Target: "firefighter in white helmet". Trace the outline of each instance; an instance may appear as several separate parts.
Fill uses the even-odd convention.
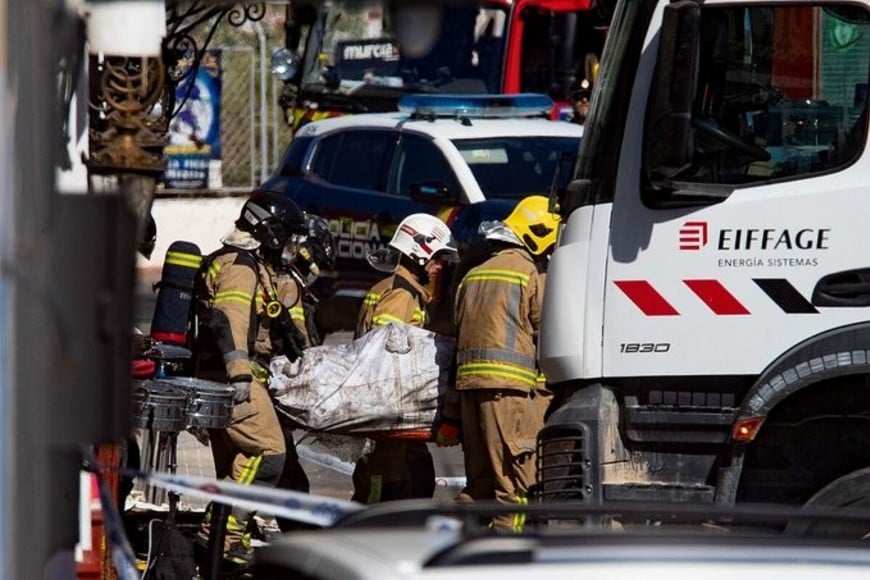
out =
[[[537,434],[544,422],[544,414],[551,398],[536,364],[536,341],[540,322],[546,265],[556,239],[559,217],[548,210],[548,201],[543,195],[523,198],[505,220],[481,224],[480,231],[495,249],[491,257],[465,275],[457,290],[455,306],[457,332],[457,389],[460,395],[461,428],[467,484],[458,497],[459,501],[495,500],[502,503],[526,503],[528,489],[535,479],[535,450]],[[520,529],[523,518],[507,514],[493,518],[493,526],[500,529]],[[445,417],[454,416],[456,410],[444,409]],[[449,440],[448,432],[441,440]]]
[[[442,269],[445,262],[456,262],[458,255],[453,236],[448,226],[435,216],[421,213],[408,216],[400,223],[388,245],[390,250],[373,254],[368,260],[376,269],[392,272],[390,276],[375,284],[366,295],[358,320],[355,337],[359,337],[373,329],[393,322],[422,327],[428,322],[426,308],[432,298],[426,286]],[[378,440],[371,454],[357,462],[353,475],[354,490],[353,500],[363,503],[373,503],[390,500],[431,497],[434,491],[434,463],[424,441]]]

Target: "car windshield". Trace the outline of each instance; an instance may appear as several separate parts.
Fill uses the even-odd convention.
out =
[[[580,142],[580,138],[527,136],[453,140],[454,144],[471,170],[483,193],[488,198],[500,198],[519,199],[532,194],[548,194],[553,184],[554,177],[558,177],[558,187],[565,187],[570,177],[569,169],[575,158]]]

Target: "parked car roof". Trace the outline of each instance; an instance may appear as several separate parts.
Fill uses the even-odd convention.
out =
[[[583,133],[583,125],[540,118],[473,118],[463,121],[463,117],[440,117],[434,118],[414,117],[410,114],[398,112],[391,113],[375,113],[340,116],[309,123],[298,130],[296,135],[305,137],[322,135],[332,131],[366,127],[371,128],[395,128],[450,140],[512,135],[517,136],[561,136],[579,138]]]

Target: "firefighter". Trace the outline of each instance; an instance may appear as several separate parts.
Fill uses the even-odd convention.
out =
[[[426,286],[444,267],[445,262],[456,262],[458,254],[451,231],[447,225],[435,216],[420,213],[411,215],[402,220],[388,245],[398,256],[398,264],[378,268],[388,269],[394,266],[393,274],[374,285],[366,295],[359,315],[355,339],[374,328],[396,322],[423,328],[427,321],[426,308],[432,298]],[[357,462],[353,475],[353,500],[368,504],[392,500],[414,498],[431,498],[434,492],[435,478],[434,464],[426,443],[421,441],[378,440],[370,454]],[[369,262],[378,267],[371,258]]]
[[[501,222],[484,222],[479,229],[495,249],[490,258],[467,273],[458,287],[455,302],[455,319],[457,327],[457,381],[467,485],[457,497],[457,501],[494,500],[505,504],[527,503],[527,491],[535,479],[536,441],[551,394],[546,389],[536,364],[536,340],[540,322],[546,263],[556,240],[558,216],[548,212],[548,200],[541,195],[522,199],[509,216]],[[522,518],[507,513],[492,518],[495,529],[521,530]],[[445,419],[439,430],[439,440],[444,444],[455,442],[456,434],[448,418],[456,413],[445,408]]]
[[[334,270],[337,255],[337,245],[334,237],[331,232],[327,221],[320,217],[312,214],[306,214],[306,225],[307,231],[306,238],[300,244],[290,271],[303,290],[301,302],[291,310],[294,321],[303,322],[305,333],[309,340],[309,345],[319,345],[323,342],[316,325],[316,313],[319,302],[312,288],[317,279],[323,274]]]
[[[581,82],[578,89],[572,92],[571,98],[572,104],[572,115],[570,122],[581,125],[584,125],[589,112],[589,103],[591,96],[591,85],[588,80],[584,78]]]
[[[296,244],[306,233],[304,215],[293,202],[281,194],[270,192],[256,192],[244,203],[234,229],[222,239],[223,247],[204,258],[197,292],[199,331],[196,346],[197,375],[202,378],[228,382],[234,387],[235,397],[231,423],[226,429],[214,429],[209,433],[217,477],[243,484],[275,486],[284,467],[287,450],[281,427],[267,389],[269,358],[278,352],[296,358],[305,346],[297,327],[292,322],[288,308],[298,297],[295,280],[277,273],[293,260]],[[244,509],[233,508],[228,518],[224,546],[224,565],[231,568],[249,564],[253,555],[248,524],[253,514]],[[213,506],[209,506],[196,543],[201,550],[208,543]]]
[[[334,269],[337,250],[336,244],[326,221],[318,216],[306,213],[305,220],[306,237],[299,240],[295,257],[281,277],[288,276],[293,282],[281,285],[284,292],[282,300],[289,310],[290,316],[302,340],[302,348],[319,345],[321,341],[314,322],[317,299],[310,288],[320,275]],[[277,488],[305,492],[310,492],[310,482],[299,460],[293,435],[296,425],[282,413],[278,412],[279,421],[284,433],[287,452],[285,463],[277,484]],[[283,518],[276,518],[277,524],[282,532],[315,527]]]

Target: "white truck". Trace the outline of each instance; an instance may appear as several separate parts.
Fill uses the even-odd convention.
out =
[[[870,3],[817,0],[801,3],[746,0],[620,0],[613,17],[572,184],[552,199],[564,222],[549,269],[540,342],[540,364],[557,395],[539,439],[539,489],[542,500],[578,501],[598,505],[624,501],[870,505],[870,228],[870,157],[867,153],[868,81],[870,77]]]

